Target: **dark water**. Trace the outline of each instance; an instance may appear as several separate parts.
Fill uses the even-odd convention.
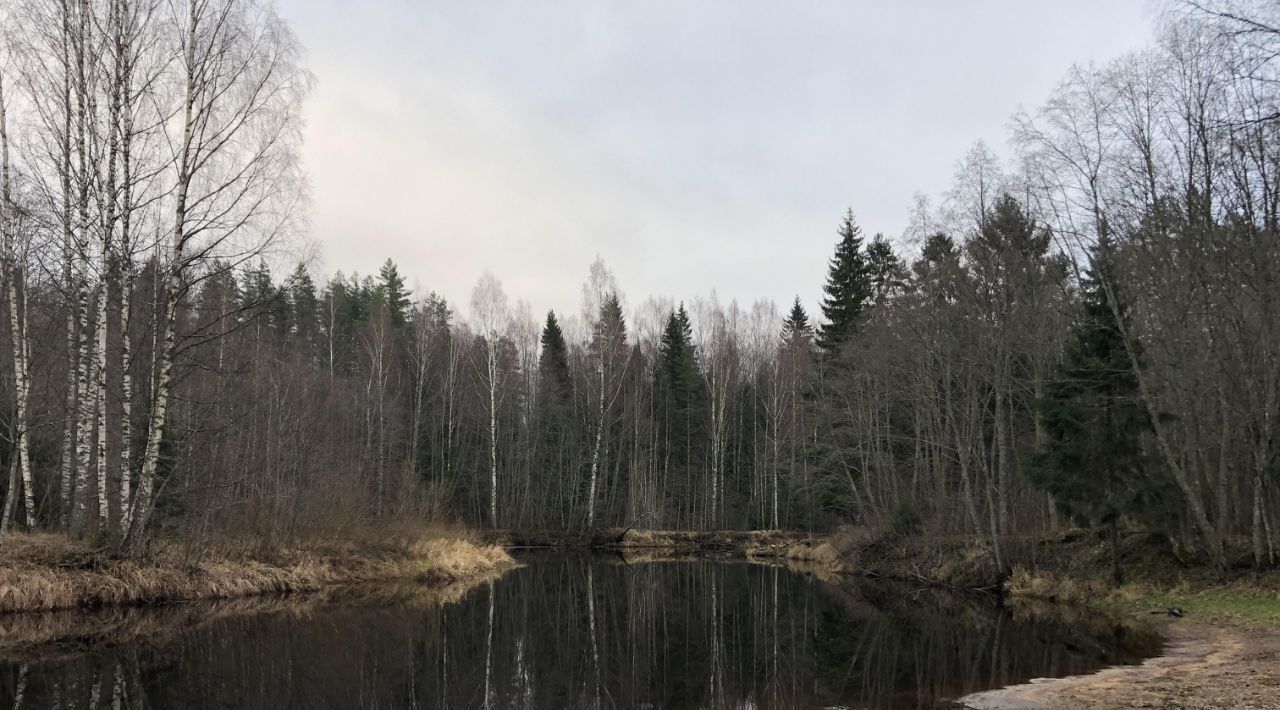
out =
[[[47,644],[0,663],[0,708],[414,708],[746,708],[933,707],[965,693],[1048,675],[1076,674],[1112,664],[1133,662],[1159,650],[1154,634],[1093,618],[1019,618],[987,602],[879,585],[833,587],[783,569],[744,564],[707,562],[637,564],[561,557],[534,560],[495,583],[470,590],[459,602],[440,606],[432,595],[399,588],[329,599],[291,600],[112,612],[100,619],[52,617],[40,623],[68,625],[80,637]],[[0,633],[32,632],[0,623]]]

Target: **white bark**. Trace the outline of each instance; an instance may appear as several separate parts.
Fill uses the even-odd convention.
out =
[[[193,262],[216,258],[229,249],[242,258],[260,252],[290,226],[298,199],[294,142],[298,135],[297,106],[309,84],[309,77],[295,65],[296,45],[269,3],[252,0],[188,0],[181,17],[173,18],[181,54],[168,70],[181,98],[171,120],[161,130],[175,129],[180,135],[164,135],[161,144],[172,147],[172,224],[167,258],[163,261],[164,284],[157,299],[157,331],[164,329],[156,348],[155,385],[147,436],[131,508],[126,544],[132,548],[141,542],[153,507],[161,444],[168,424],[174,362],[178,353],[179,303],[189,285],[187,276]]]
[[[589,478],[588,517],[587,524],[588,528],[594,528],[595,522],[595,508],[597,492],[597,483],[605,425],[606,403],[606,377],[604,357],[607,357],[607,353],[601,353],[602,358],[597,367],[599,378],[599,403],[596,433],[593,447],[592,460]]]
[[[163,343],[156,350],[156,380],[147,439],[135,497],[128,516],[129,526],[126,535],[127,544],[135,546],[141,542],[153,505],[154,484],[158,468],[160,447],[167,422],[173,359],[176,347],[176,327],[178,298],[183,282],[187,218],[187,200],[191,186],[194,151],[194,127],[197,93],[196,40],[197,0],[190,0],[184,54],[186,78],[183,106],[182,141],[179,151],[171,251],[168,264],[168,282],[158,298],[164,330]]]
[[[496,399],[497,387],[497,355],[496,338],[490,338],[487,342],[487,376],[489,407],[489,430],[491,487],[490,512],[491,522],[494,528],[498,527],[497,504],[497,403]]]
[[[473,313],[486,346],[485,376],[488,402],[490,477],[490,520],[493,527],[498,527],[498,467],[497,444],[498,429],[497,416],[499,381],[498,355],[500,341],[506,334],[509,323],[507,297],[500,282],[490,273],[485,273],[473,291],[472,298]]]
[[[35,526],[35,510],[29,450],[28,422],[29,373],[24,309],[19,301],[17,283],[20,271],[15,254],[16,230],[16,218],[12,205],[10,149],[7,125],[7,105],[3,75],[0,75],[0,232],[3,242],[4,271],[13,353],[15,392],[15,445],[21,473],[21,483],[24,494],[25,522],[28,529]],[[12,505],[11,500],[16,500],[16,490],[11,482],[5,507]]]
[[[90,81],[89,14],[89,0],[81,0],[77,17],[78,29],[76,44],[76,84],[77,106],[76,149],[78,168],[76,179],[78,223],[74,238],[75,248],[75,265],[73,275],[76,297],[76,315],[79,337],[76,375],[78,398],[75,450],[76,471],[72,493],[73,506],[71,523],[73,534],[83,534],[87,501],[91,459],[92,431],[95,414],[95,401],[89,397],[93,363],[94,338],[89,319],[89,295],[87,282],[89,269],[88,245],[90,226],[89,193],[90,186],[88,133],[90,121],[88,99]]]

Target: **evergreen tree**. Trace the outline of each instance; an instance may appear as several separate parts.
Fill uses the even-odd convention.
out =
[[[905,286],[907,274],[902,261],[894,252],[892,246],[881,234],[877,234],[867,248],[866,252],[872,287],[872,298],[875,304],[882,304],[895,295],[902,291]]]
[[[372,278],[367,276],[362,277],[354,271],[346,285],[346,298],[345,302],[348,312],[348,318],[354,332],[363,328],[370,318],[372,313],[371,306],[377,288]]]
[[[554,400],[567,400],[571,394],[572,382],[570,376],[568,347],[554,311],[549,310],[541,336],[541,352],[539,360],[540,382],[544,397]]]
[[[292,316],[291,328],[294,334],[306,341],[313,342],[318,334],[320,308],[315,285],[305,266],[299,263],[289,278],[287,286],[289,308]]]
[[[783,323],[782,338],[785,344],[793,345],[803,341],[810,341],[813,336],[813,330],[806,312],[798,296],[796,296],[791,309]]]
[[[611,293],[606,295],[600,307],[599,316],[593,328],[593,335],[590,347],[591,352],[595,358],[609,358],[611,363],[620,358],[625,361],[627,351],[626,325],[620,302],[616,294]]]
[[[447,336],[450,332],[452,321],[452,311],[446,298],[433,290],[427,296],[422,306],[428,326],[435,334],[443,333]]]
[[[697,448],[701,438],[703,419],[701,405],[702,382],[699,371],[691,324],[687,310],[681,305],[668,316],[660,342],[656,372],[656,394],[659,403],[657,424],[661,449],[660,459],[670,476],[667,492],[668,500],[677,517],[677,524],[689,524],[693,519],[693,502],[698,499],[697,482],[699,455]]]
[[[206,276],[201,282],[201,286],[194,308],[201,331],[225,333],[235,328],[237,320],[236,312],[242,307],[243,300],[234,270],[224,262],[216,261],[210,267]],[[246,318],[253,314],[239,314]]]
[[[981,285],[997,297],[1015,298],[1032,288],[1049,265],[1048,254],[1052,239],[1049,231],[1039,226],[1019,201],[1006,193],[996,201],[976,236],[965,245]]]
[[[661,371],[665,386],[676,408],[682,410],[690,407],[698,379],[696,355],[692,341],[692,329],[689,317],[684,305],[680,304],[678,308],[670,314],[661,339],[659,351],[660,355]]]
[[[1083,285],[1083,309],[1078,323],[1072,328],[1065,359],[1056,378],[1049,383],[1039,408],[1046,442],[1033,459],[1029,474],[1034,483],[1053,494],[1059,508],[1085,525],[1110,525],[1114,541],[1119,518],[1123,515],[1158,516],[1162,510],[1163,487],[1153,475],[1142,443],[1152,429],[1145,410],[1138,401],[1138,385],[1116,313],[1125,318],[1123,305],[1113,309],[1112,294],[1106,286],[1113,247],[1104,236],[1092,256],[1091,266]],[[1121,576],[1117,556],[1115,574]]]
[[[320,330],[323,341],[321,348],[323,361],[333,374],[346,372],[350,365],[357,322],[355,318],[357,307],[353,302],[358,299],[358,292],[353,298],[352,283],[339,271],[331,278],[322,295],[323,299]]]
[[[246,267],[241,275],[239,287],[239,307],[248,313],[257,313],[260,308],[271,301],[276,296],[276,291],[272,282],[270,271],[265,262],[261,262],[255,267]]]
[[[822,350],[830,355],[836,354],[844,343],[856,332],[864,312],[872,297],[871,271],[864,251],[861,228],[856,224],[851,209],[846,212],[838,231],[839,237],[834,256],[830,261],[827,282],[824,288],[826,295],[821,305],[826,322],[819,327],[817,341]]]
[[[403,331],[407,326],[411,302],[404,278],[400,275],[397,267],[391,259],[387,259],[380,269],[378,282],[376,287],[387,309],[389,319],[394,328]]]
[[[958,251],[954,240],[945,233],[939,232],[927,237],[921,256],[922,262],[929,265],[935,265],[946,262],[958,257]]]
[[[257,267],[248,267],[242,274],[239,292],[239,307],[245,321],[256,321],[259,326],[283,333],[288,326],[288,303],[282,290],[274,284],[270,270],[265,261],[260,261]]]
[[[960,260],[960,251],[953,239],[944,233],[934,233],[927,238],[921,252],[921,257],[912,264],[913,288],[935,304],[955,302],[958,297],[965,272]]]

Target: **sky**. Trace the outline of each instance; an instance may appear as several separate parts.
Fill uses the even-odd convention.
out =
[[[1040,104],[1073,63],[1101,62],[1148,43],[1155,10],[1150,0],[1000,0],[865,2],[526,0],[280,0],[279,9],[300,40],[317,85],[304,107],[306,126],[302,154],[311,196],[310,242],[318,248],[317,273],[372,273],[390,257],[420,295],[438,290],[465,313],[473,286],[487,269],[500,278],[510,299],[527,299],[535,311],[577,312],[590,263],[602,256],[632,308],[652,294],[685,301],[715,291],[722,302],[773,299],[784,310],[795,295],[816,309],[839,218],[850,207],[866,233],[899,238],[907,224],[915,193],[937,196],[949,186],[957,159],[979,138],[1004,153],[1011,114]]]

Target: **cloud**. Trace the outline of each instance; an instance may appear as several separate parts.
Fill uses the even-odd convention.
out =
[[[914,192],[944,190],[956,159],[978,137],[1001,146],[1006,119],[1019,103],[1035,104],[1074,61],[1106,57],[1144,43],[1148,25],[1140,0],[1055,5],[1014,2],[899,4],[716,2],[413,3],[382,0],[360,3],[289,0],[281,7],[306,45],[319,88],[308,104],[305,159],[313,188],[315,237],[324,245],[326,268],[370,272],[389,256],[412,278],[460,303],[486,268],[500,276],[512,297],[573,313],[590,261],[602,254],[635,304],[649,294],[687,298],[717,289],[723,298],[817,301],[838,215],[851,204],[867,231],[897,235],[906,225]]]

